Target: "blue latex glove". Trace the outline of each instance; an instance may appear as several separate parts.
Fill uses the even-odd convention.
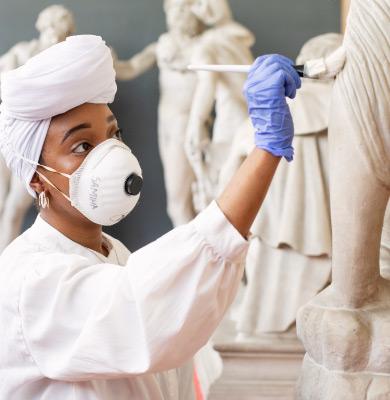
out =
[[[285,97],[294,98],[296,94],[296,90],[301,87],[301,81],[299,76],[293,67],[293,62],[289,59],[280,55],[266,55],[258,58],[252,66],[244,88],[244,92],[248,105],[250,118],[255,129],[255,143],[257,147],[265,150],[276,156],[280,156],[284,157],[289,161],[293,160],[294,149],[293,151],[292,142],[294,134],[294,129],[292,117]]]

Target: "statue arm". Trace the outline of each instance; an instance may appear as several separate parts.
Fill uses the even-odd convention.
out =
[[[187,128],[186,137],[186,145],[187,155],[195,171],[199,168],[202,161],[202,152],[210,142],[209,131],[207,125],[210,119],[216,97],[217,77],[217,73],[207,72],[197,72],[197,81]],[[196,58],[196,63],[205,64],[212,64],[213,60],[209,52],[204,52],[201,56]]]
[[[208,194],[210,190],[208,180],[207,167],[205,164],[204,157],[211,140],[209,122],[211,117],[216,96],[217,74],[208,72],[199,72],[197,75],[197,82],[193,98],[192,106],[187,127],[185,141],[185,149],[187,157],[195,175],[197,183],[197,201],[199,209],[204,208],[208,203]],[[203,60],[202,63],[207,63]]]
[[[215,73],[207,72],[199,72],[197,75],[197,82],[192,104],[191,112],[187,129],[187,139],[190,147],[194,146],[196,148],[203,144],[207,144],[209,138],[208,131],[206,127],[212,113],[216,95],[217,77]]]
[[[127,60],[119,60],[113,49],[112,51],[114,63],[114,67],[116,71],[116,78],[119,80],[131,80],[136,78],[151,68],[156,64],[157,60],[156,51],[157,43],[152,43],[146,47],[139,53]]]

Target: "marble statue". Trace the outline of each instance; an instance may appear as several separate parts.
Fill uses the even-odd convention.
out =
[[[219,178],[222,166],[231,147],[234,135],[247,119],[247,107],[242,94],[242,90],[246,77],[242,74],[222,74],[210,72],[198,72],[195,90],[186,135],[186,153],[196,177],[196,181],[193,186],[194,204],[197,212],[201,211],[216,197]],[[204,0],[196,2],[193,9],[202,22],[210,28],[201,35],[196,51],[193,55],[194,64],[252,64],[253,58],[250,49],[254,43],[254,37],[246,28],[234,21],[229,5],[226,0]]]
[[[332,284],[298,312],[297,330],[306,350],[302,373],[298,388],[298,399],[337,400],[377,400],[390,398],[390,282],[380,274],[380,243],[382,234],[382,267],[387,270],[390,260],[386,254],[389,232],[389,214],[385,217],[385,211],[389,201],[390,187],[390,0],[352,0],[343,45],[346,51],[346,64],[337,77],[333,93],[329,127],[331,215],[332,223]]]
[[[259,336],[270,333],[286,333],[295,323],[297,310],[326,286],[330,279],[331,261],[331,235],[329,209],[327,138],[328,116],[333,81],[320,81],[305,79],[296,99],[290,102],[290,106],[295,126],[295,157],[293,163],[281,162],[262,208],[251,229],[252,235],[250,248],[246,262],[247,284],[243,291],[243,297],[236,313],[238,340],[255,340]],[[253,127],[248,119],[244,128],[236,134],[235,143],[223,169],[221,181],[223,186],[253,147]],[[302,64],[314,58],[326,57],[342,44],[342,34],[330,33],[310,39],[303,47],[297,59],[297,63]]]
[[[192,199],[192,187],[195,177],[184,150],[185,136],[194,93],[196,84],[196,74],[186,70],[187,65],[191,63],[194,52],[199,42],[199,38],[206,28],[200,20],[192,10],[192,0],[165,0],[164,7],[168,31],[160,36],[157,42],[149,45],[142,51],[128,60],[119,60],[113,50],[114,64],[118,80],[129,80],[137,77],[157,64],[159,68],[160,98],[158,113],[158,129],[159,149],[164,171],[164,176],[167,198],[167,212],[174,226],[178,226],[191,220],[195,215]]]
[[[60,5],[52,5],[43,10],[39,15],[35,25],[40,34],[39,37],[28,42],[22,42],[15,45],[5,54],[0,57],[0,73],[14,69],[26,63],[30,58],[54,44],[64,40],[68,36],[74,33],[75,29],[74,19],[72,13],[64,7]],[[24,186],[17,177],[12,176],[6,165],[4,160],[0,155],[0,252],[15,238],[20,234],[24,217],[32,202],[32,198],[27,192]]]
[[[246,108],[241,92],[245,77],[239,75],[228,77],[211,74],[195,73],[186,69],[187,65],[203,62],[249,63],[253,60],[249,49],[254,40],[251,33],[232,20],[230,8],[226,0],[166,0],[164,6],[167,22],[168,31],[138,54],[128,60],[119,60],[114,51],[114,64],[119,80],[133,79],[157,64],[159,68],[160,94],[158,133],[160,154],[164,170],[168,213],[174,226],[188,222],[211,198],[210,174],[205,174],[206,170],[216,177],[218,169],[205,164],[211,162],[218,165],[216,147],[210,143],[211,130],[214,143],[227,145],[236,128],[246,114]],[[215,122],[210,118],[214,113],[214,103],[217,116]],[[222,153],[218,151],[219,161]]]

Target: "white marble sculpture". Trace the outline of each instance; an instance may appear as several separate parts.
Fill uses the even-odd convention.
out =
[[[119,80],[129,80],[137,77],[157,64],[159,68],[160,96],[158,115],[158,134],[160,155],[164,170],[164,177],[167,196],[167,208],[168,214],[174,226],[178,226],[191,220],[195,215],[192,199],[192,184],[194,180],[194,175],[184,150],[185,137],[196,81],[196,74],[186,70],[186,66],[192,62],[192,57],[198,44],[200,36],[205,29],[204,25],[195,14],[192,9],[193,0],[164,0],[164,6],[168,31],[160,36],[157,42],[149,45],[141,52],[128,60],[119,60],[113,51],[114,65]]]
[[[221,167],[224,163],[231,147],[234,135],[247,119],[247,108],[242,92],[246,76],[242,74],[224,74],[209,72],[198,72],[196,84],[186,136],[186,149],[187,155],[196,177],[196,181],[193,186],[194,202],[195,207],[198,212],[205,208],[216,196]],[[193,56],[194,63],[203,64],[252,64],[253,58],[250,49],[254,42],[254,37],[246,28],[234,21],[229,5],[226,0],[204,0],[196,2],[193,9],[204,24],[210,28],[201,35],[196,51]]]
[[[213,149],[208,140],[199,142],[211,133],[207,128],[215,101],[219,118],[215,121],[213,132],[215,140],[224,143],[231,137],[238,122],[243,120],[246,111],[241,92],[244,78],[238,75],[227,79],[208,74],[197,74],[186,69],[187,65],[214,60],[221,62],[248,63],[252,60],[249,48],[253,42],[253,37],[246,29],[232,21],[230,9],[226,0],[165,0],[164,5],[167,22],[168,32],[162,35],[157,42],[146,47],[143,51],[126,61],[118,59],[114,52],[114,64],[119,80],[133,79],[157,64],[159,68],[160,96],[158,129],[160,154],[164,169],[168,213],[175,226],[189,221],[196,215],[194,204],[200,196],[193,197],[193,187],[206,181],[197,179],[203,169],[199,156],[213,161],[217,158],[209,156]],[[199,148],[206,143],[204,152]],[[189,161],[188,152],[193,156]],[[225,129],[225,138],[221,137]],[[196,193],[205,193],[195,189]]]
[[[251,229],[253,234],[246,264],[247,282],[239,310],[236,314],[238,339],[243,340],[253,339],[266,333],[286,333],[295,322],[297,310],[326,286],[330,278],[330,269],[331,237],[328,192],[327,132],[329,107],[333,81],[317,81],[308,79],[303,81],[303,85],[295,100],[289,103],[294,121],[296,136],[294,140],[295,158],[293,163],[281,162],[261,211]],[[253,127],[248,119],[245,127],[237,135],[230,155],[223,169],[222,178],[223,184],[227,181],[253,147]],[[330,33],[311,39],[304,45],[296,62],[302,64],[308,60],[327,56],[342,44],[342,35]]]
[[[15,45],[5,54],[0,57],[0,73],[14,69],[26,63],[30,58],[54,44],[64,40],[68,36],[74,33],[75,27],[73,16],[69,10],[62,6],[58,5],[52,5],[43,10],[39,15],[36,24],[36,28],[40,33],[39,38],[26,42],[22,42]],[[20,234],[24,217],[32,203],[32,199],[19,179],[11,174],[5,163],[4,159],[0,155],[0,252],[15,238]]]
[[[297,323],[298,333],[307,351],[298,390],[298,399],[337,400],[381,400],[390,398],[390,282],[380,276],[380,244],[385,212],[390,192],[390,0],[352,0],[345,36],[346,64],[337,78],[333,93],[329,131],[330,159],[330,182],[332,229],[332,285],[299,311]],[[383,237],[388,239],[388,215]],[[390,262],[382,259],[385,269]]]

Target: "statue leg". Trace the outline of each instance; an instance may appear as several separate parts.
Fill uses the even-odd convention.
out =
[[[33,200],[18,177],[12,176],[10,190],[5,202],[1,225],[0,248],[0,252],[13,240],[21,233],[22,226],[24,218]]]
[[[330,130],[329,143],[330,141],[331,201],[333,248],[333,287],[339,298],[340,304],[349,307],[359,307],[367,303],[377,294],[378,282],[380,278],[379,263],[380,245],[385,212],[390,192],[378,181],[365,162],[364,157],[351,141],[350,134],[354,130],[344,116],[349,114],[341,112],[343,105],[339,104],[340,98],[336,97],[334,101],[334,109],[333,125]]]
[[[184,136],[186,131],[187,117],[179,116],[172,120],[165,120],[160,121],[159,134],[159,142],[160,154],[164,171],[164,176],[167,200],[167,212],[174,226],[178,226],[186,223],[193,219],[195,215],[192,198],[192,185],[195,180],[194,174],[187,158],[184,147]]]

